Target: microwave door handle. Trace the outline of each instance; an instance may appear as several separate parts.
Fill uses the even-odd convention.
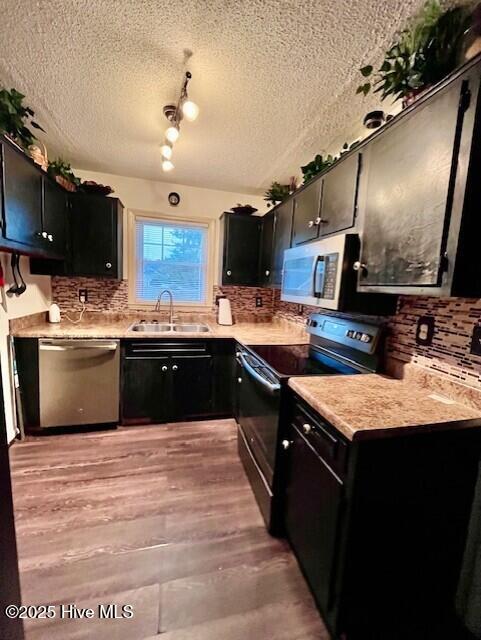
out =
[[[314,298],[315,297],[321,298],[323,293],[324,285],[325,273],[323,272],[322,278],[320,282],[320,286],[318,290],[317,284],[317,280],[318,268],[321,263],[325,266],[324,262],[324,256],[320,256],[318,255],[315,260],[314,264],[313,275],[313,282],[312,289]]]

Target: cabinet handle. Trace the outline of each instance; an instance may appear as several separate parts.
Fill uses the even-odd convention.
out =
[[[111,269],[112,268],[112,264],[111,262],[107,262],[105,265],[107,269]]]
[[[53,236],[52,234],[48,234],[48,240],[51,242],[53,242]]]
[[[283,440],[282,440],[281,444],[284,450],[288,450],[290,448],[291,444],[291,442],[289,440],[285,439]]]
[[[322,224],[327,224],[328,222],[328,220],[326,219],[318,218],[317,217],[316,222],[317,225]]]
[[[163,365],[161,369],[164,373],[165,372],[168,370],[168,367],[165,365]]]
[[[311,228],[314,226],[314,221],[312,220],[311,219],[308,223],[308,227]]]
[[[359,261],[355,261],[353,265],[353,269],[354,271],[358,271],[367,272],[367,266],[366,264]]]
[[[270,275],[270,271],[268,270],[266,270],[265,273],[266,276],[269,276]]]
[[[232,271],[231,270],[227,270],[226,272],[227,276],[231,276],[232,275]]]
[[[47,239],[48,235],[46,231],[43,231],[41,234],[42,238]]]
[[[177,371],[178,369],[178,365],[173,365],[172,368],[173,371]]]
[[[304,432],[307,436],[312,430],[312,426],[310,424],[306,423],[305,422],[302,426]]]
[[[237,381],[239,384],[242,383],[242,377],[238,377],[237,380]]]

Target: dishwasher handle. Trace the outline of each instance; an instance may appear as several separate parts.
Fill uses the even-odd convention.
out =
[[[244,353],[240,353],[239,356],[241,364],[245,371],[271,394],[276,394],[280,389],[280,383],[273,383],[268,380],[263,376],[256,371],[255,368],[250,365],[246,359]]]
[[[66,344],[62,342],[44,341],[40,341],[39,345],[39,349],[45,351],[66,351],[84,349],[92,349],[106,351],[116,351],[118,347],[118,342],[104,342],[88,341],[70,342]]]

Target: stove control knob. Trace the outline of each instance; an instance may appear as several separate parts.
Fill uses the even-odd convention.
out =
[[[291,442],[289,440],[285,439],[284,441],[283,439],[281,444],[284,450],[288,450],[290,448],[291,444]]]
[[[302,427],[305,434],[307,435],[312,432],[312,427],[310,424],[306,423],[304,423]]]

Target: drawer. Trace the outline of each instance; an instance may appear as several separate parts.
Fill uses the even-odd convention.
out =
[[[163,340],[154,340],[138,340],[126,341],[124,344],[124,353],[126,357],[132,357],[139,358],[144,357],[149,358],[164,357],[170,355],[206,355],[210,354],[210,350],[206,341],[186,340],[173,340],[169,339]]]
[[[316,452],[341,478],[345,475],[348,457],[349,444],[340,436],[337,430],[320,416],[301,403],[296,402],[293,411],[292,424]]]

